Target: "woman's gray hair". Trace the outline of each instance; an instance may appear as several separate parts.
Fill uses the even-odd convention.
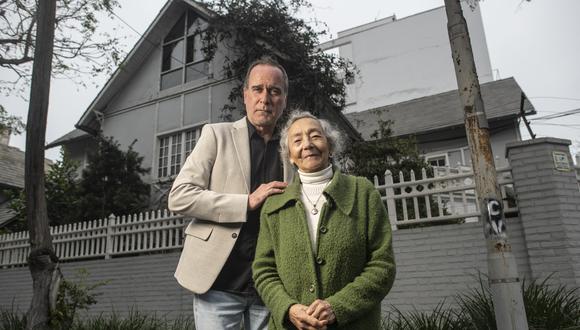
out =
[[[288,138],[288,131],[292,124],[301,119],[308,118],[318,121],[323,131],[322,133],[326,136],[329,146],[329,152],[331,157],[331,161],[333,161],[332,156],[340,153],[343,149],[343,138],[341,132],[333,125],[328,121],[324,119],[320,119],[308,112],[299,110],[294,110],[289,116],[280,134],[280,154],[283,161],[290,161],[289,155]]]

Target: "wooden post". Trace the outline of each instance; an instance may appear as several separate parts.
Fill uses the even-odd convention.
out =
[[[113,252],[113,238],[114,230],[116,222],[116,218],[114,214],[112,214],[108,217],[107,221],[106,234],[105,259],[110,259]]]
[[[445,0],[445,4],[448,21],[448,31],[457,80],[460,99],[464,112],[466,133],[470,150],[477,196],[477,200],[482,216],[482,222],[488,250],[488,272],[490,288],[492,293],[497,328],[504,330],[516,330],[528,329],[520,282],[515,259],[507,240],[507,230],[501,202],[502,198],[497,180],[494,158],[492,153],[489,132],[489,126],[487,122],[468,31],[467,26],[459,0]]]
[[[392,231],[397,230],[397,216],[395,198],[395,194],[394,190],[392,186],[394,182],[393,183],[393,178],[392,174],[390,170],[386,170],[385,174],[385,178],[387,205],[387,210],[391,226]]]

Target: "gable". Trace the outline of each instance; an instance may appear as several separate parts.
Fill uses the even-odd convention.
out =
[[[111,102],[117,98],[117,104],[129,106],[131,102],[151,98],[160,97],[158,87],[160,63],[155,63],[154,51],[160,52],[160,45],[182,14],[188,10],[193,10],[201,17],[207,20],[211,17],[212,13],[202,6],[194,1],[186,0],[169,0],[161,10],[150,26],[113,74],[86,110],[75,126],[89,132],[96,132],[99,128],[98,115],[112,111]],[[135,83],[144,84],[139,88],[127,91],[127,95],[121,95],[127,86]]]

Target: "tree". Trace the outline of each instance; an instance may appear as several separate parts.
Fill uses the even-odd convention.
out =
[[[51,165],[45,177],[45,191],[47,203],[47,212],[50,226],[56,226],[81,221],[80,202],[81,197],[80,192],[80,187],[77,176],[78,164],[70,159],[66,153],[61,148],[61,159]],[[28,229],[25,222],[26,216],[26,204],[24,192],[12,192],[10,207],[16,214],[16,221],[11,227],[11,231],[20,231]]]
[[[11,70],[16,76],[16,80],[0,80],[0,90],[7,94],[24,94],[25,88],[30,85],[30,99],[28,113],[25,164],[25,190],[27,211],[27,221],[30,233],[30,253],[28,263],[33,282],[33,295],[27,317],[27,329],[47,328],[49,319],[50,290],[58,286],[60,279],[57,257],[54,253],[48,222],[45,195],[44,168],[44,152],[51,74],[67,76],[72,71],[77,73],[90,72],[98,73],[119,58],[115,50],[116,40],[102,43],[93,42],[97,19],[95,14],[100,11],[110,10],[117,0],[58,1],[54,0],[0,0],[0,66]],[[88,70],[83,70],[82,66],[75,64],[74,59],[81,59],[90,64]]]
[[[377,119],[379,126],[371,135],[371,139],[366,141],[360,141],[349,144],[345,151],[343,156],[345,160],[344,166],[346,170],[360,176],[364,176],[372,180],[375,175],[382,176],[388,169],[395,175],[402,171],[407,179],[411,170],[419,174],[421,170],[429,166],[420,155],[414,137],[404,138],[393,137],[391,126],[394,122],[382,120],[379,116]]]
[[[284,1],[272,0],[263,1],[257,0],[217,0],[203,2],[207,7],[217,14],[212,18],[204,38],[204,50],[210,59],[214,56],[218,45],[226,47],[233,53],[233,57],[227,57],[224,69],[227,77],[237,79],[239,84],[230,91],[229,99],[230,103],[224,107],[222,116],[228,118],[242,97],[242,83],[248,64],[265,54],[277,58],[287,71],[290,81],[290,94],[288,108],[298,108],[318,114],[322,111],[341,111],[345,104],[345,79],[351,79],[354,74],[349,63],[344,59],[325,53],[318,48],[320,35],[324,35],[327,31],[316,31],[303,20],[295,16],[300,9],[311,5],[305,0],[288,0]]]
[[[25,125],[20,117],[16,116],[9,115],[5,109],[1,104],[0,107],[0,136],[6,132],[10,133],[19,134],[23,132]]]
[[[44,149],[52,64],[52,60],[56,6],[56,0],[43,0],[38,3],[38,26],[36,34],[33,69],[32,73],[25,158],[25,186],[26,204],[28,208],[27,219],[30,236],[30,251],[28,262],[33,282],[33,292],[30,308],[27,314],[27,329],[44,329],[48,327],[50,311],[50,289],[58,286],[59,280],[58,257],[55,255],[48,223],[45,195],[44,170]]]
[[[117,0],[92,0],[68,1],[57,1],[55,24],[54,48],[52,60],[52,76],[74,79],[81,74],[87,73],[97,75],[103,72],[109,73],[118,63],[121,58],[121,52],[118,47],[118,39],[105,33],[98,33],[99,22],[98,18],[101,13],[110,13],[118,4]],[[14,73],[14,79],[4,78],[0,80],[0,91],[7,95],[24,95],[26,88],[30,85],[31,73],[31,65],[34,59],[35,45],[39,23],[38,0],[0,0],[0,67],[7,69]],[[76,79],[77,84],[84,85],[83,81]]]
[[[149,169],[143,168],[141,164],[143,159],[132,147],[135,141],[131,144],[126,152],[121,150],[118,142],[114,141],[112,137],[97,136],[97,150],[88,156],[88,165],[83,171],[80,190],[82,198],[80,202],[81,218],[88,220],[108,217],[112,213],[118,215],[136,213],[146,209],[151,187],[142,181],[141,176],[149,172]]]

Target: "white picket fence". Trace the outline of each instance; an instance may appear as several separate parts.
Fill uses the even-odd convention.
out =
[[[51,234],[56,255],[62,260],[72,260],[96,258],[109,258],[117,256],[161,251],[181,248],[183,241],[183,230],[188,221],[182,216],[174,214],[166,210],[142,213],[137,215],[124,216],[118,217],[112,216],[107,219],[102,219],[51,227]],[[30,249],[28,232],[19,232],[0,236],[0,266],[4,267],[19,266],[26,264]]]
[[[412,170],[406,180],[402,172],[395,176],[389,171],[385,172],[384,184],[379,184],[379,178],[375,176],[375,185],[379,191],[383,191],[383,199],[386,203],[392,229],[395,230],[415,224],[439,222],[446,222],[477,221],[481,214],[476,199],[475,185],[472,168],[461,168],[435,167],[432,175],[428,177],[426,169],[422,169],[419,178]],[[517,207],[513,193],[513,180],[511,176],[511,167],[497,169],[498,181],[502,193],[504,213],[508,214],[514,214],[518,212]]]
[[[129,216],[116,217],[112,216],[107,219],[50,227],[56,254],[62,261],[95,258],[108,258],[133,254],[152,253],[182,248],[184,227],[189,220],[165,210]],[[426,169],[422,170],[419,179],[412,171],[409,179],[405,180],[401,172],[396,177],[387,171],[382,185],[375,176],[375,185],[382,194],[387,206],[389,216],[393,230],[417,223],[460,221],[476,221],[480,214],[476,203],[475,186],[471,169],[435,168],[432,176],[428,178]],[[29,251],[28,232],[19,232],[0,236],[0,267],[22,266],[26,264]],[[510,167],[497,170],[502,193],[506,197],[512,183]],[[518,207],[504,199],[504,212],[509,213],[516,213]]]

